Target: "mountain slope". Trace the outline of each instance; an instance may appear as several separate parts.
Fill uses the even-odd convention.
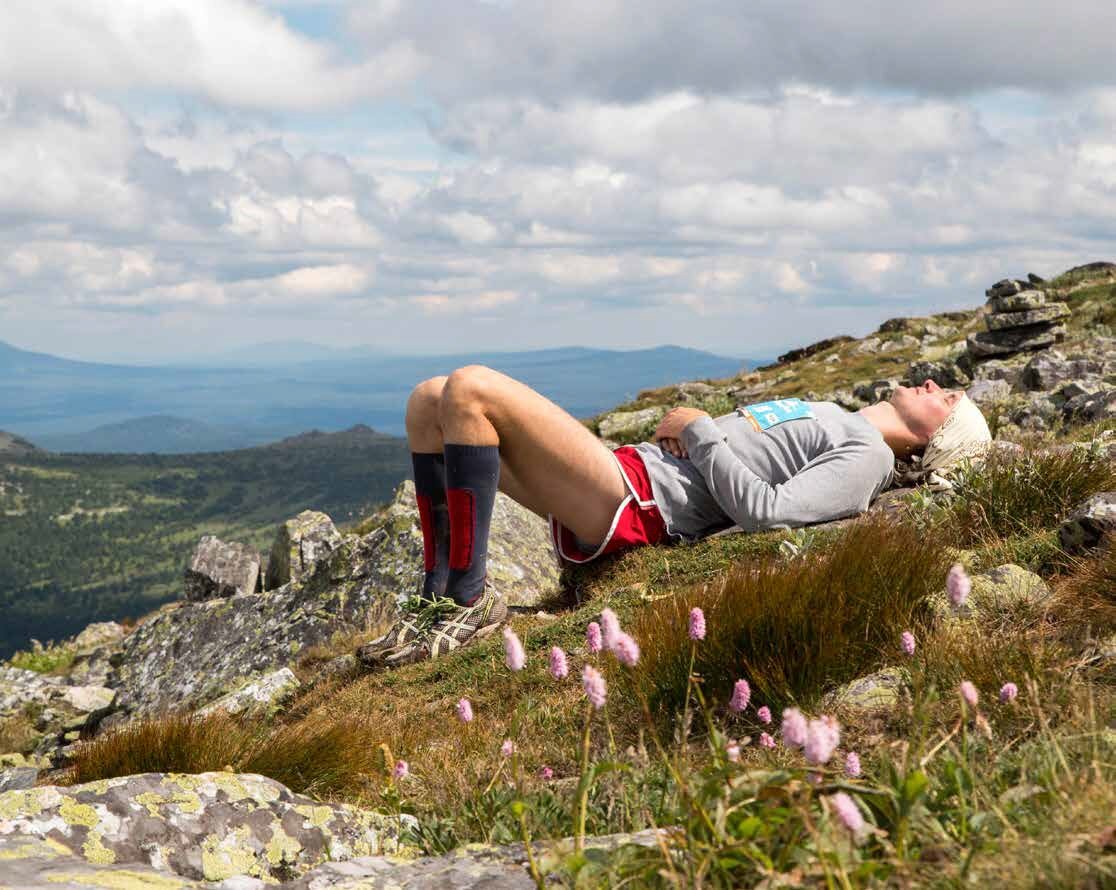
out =
[[[192,548],[204,533],[241,541],[267,551],[279,522],[307,508],[327,511],[339,524],[362,515],[375,504],[388,500],[394,487],[411,470],[406,441],[359,426],[339,434],[313,433],[263,447],[201,455],[59,455],[39,451],[3,455],[0,472],[0,659],[31,639],[59,639],[94,620],[139,615],[180,596],[181,575]]]

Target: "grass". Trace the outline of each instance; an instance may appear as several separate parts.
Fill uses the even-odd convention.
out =
[[[694,666],[713,697],[726,702],[737,677],[747,678],[754,692],[774,708],[816,696],[828,686],[849,680],[875,666],[886,651],[892,651],[899,633],[916,622],[926,597],[940,588],[952,559],[944,538],[926,535],[922,529],[875,514],[844,527],[828,547],[819,548],[813,557],[787,560],[777,556],[733,567],[718,584],[690,588],[659,604],[643,609],[633,631],[648,652],[640,676],[653,706],[669,712],[679,710],[687,688],[689,650],[685,617],[691,607],[701,607],[708,618],[709,632]]]

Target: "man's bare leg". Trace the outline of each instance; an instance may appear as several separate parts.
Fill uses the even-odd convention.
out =
[[[499,445],[501,461],[499,489],[540,516],[550,513],[586,543],[599,543],[607,535],[617,508],[627,492],[621,472],[607,448],[577,420],[547,398],[512,377],[482,365],[470,365],[454,370],[450,375],[431,378],[416,386],[407,404],[407,431],[410,450],[432,452],[441,449],[445,442],[475,445]]]

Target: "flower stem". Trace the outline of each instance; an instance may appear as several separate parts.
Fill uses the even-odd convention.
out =
[[[589,785],[590,734],[593,708],[592,703],[587,703],[585,713],[582,741],[580,782],[578,788],[578,814],[577,829],[575,837],[575,852],[579,853],[583,852]]]

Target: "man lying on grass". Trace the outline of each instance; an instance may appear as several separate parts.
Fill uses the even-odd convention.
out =
[[[483,365],[470,365],[417,384],[407,403],[406,425],[424,545],[425,574],[421,596],[414,597],[389,632],[357,649],[358,658],[368,666],[393,666],[436,657],[491,632],[507,618],[507,604],[487,579],[486,558],[491,515],[497,489],[548,521],[556,558],[579,564],[623,548],[697,540],[735,524],[747,532],[796,527],[862,513],[894,479],[895,461],[921,455],[921,472],[942,471],[983,449],[992,438],[982,413],[961,390],[944,390],[930,379],[916,387],[898,387],[889,399],[851,413],[833,402],[783,399],[743,406],[716,418],[692,407],[675,407],[664,416],[650,441],[610,450],[579,421],[527,385]]]

